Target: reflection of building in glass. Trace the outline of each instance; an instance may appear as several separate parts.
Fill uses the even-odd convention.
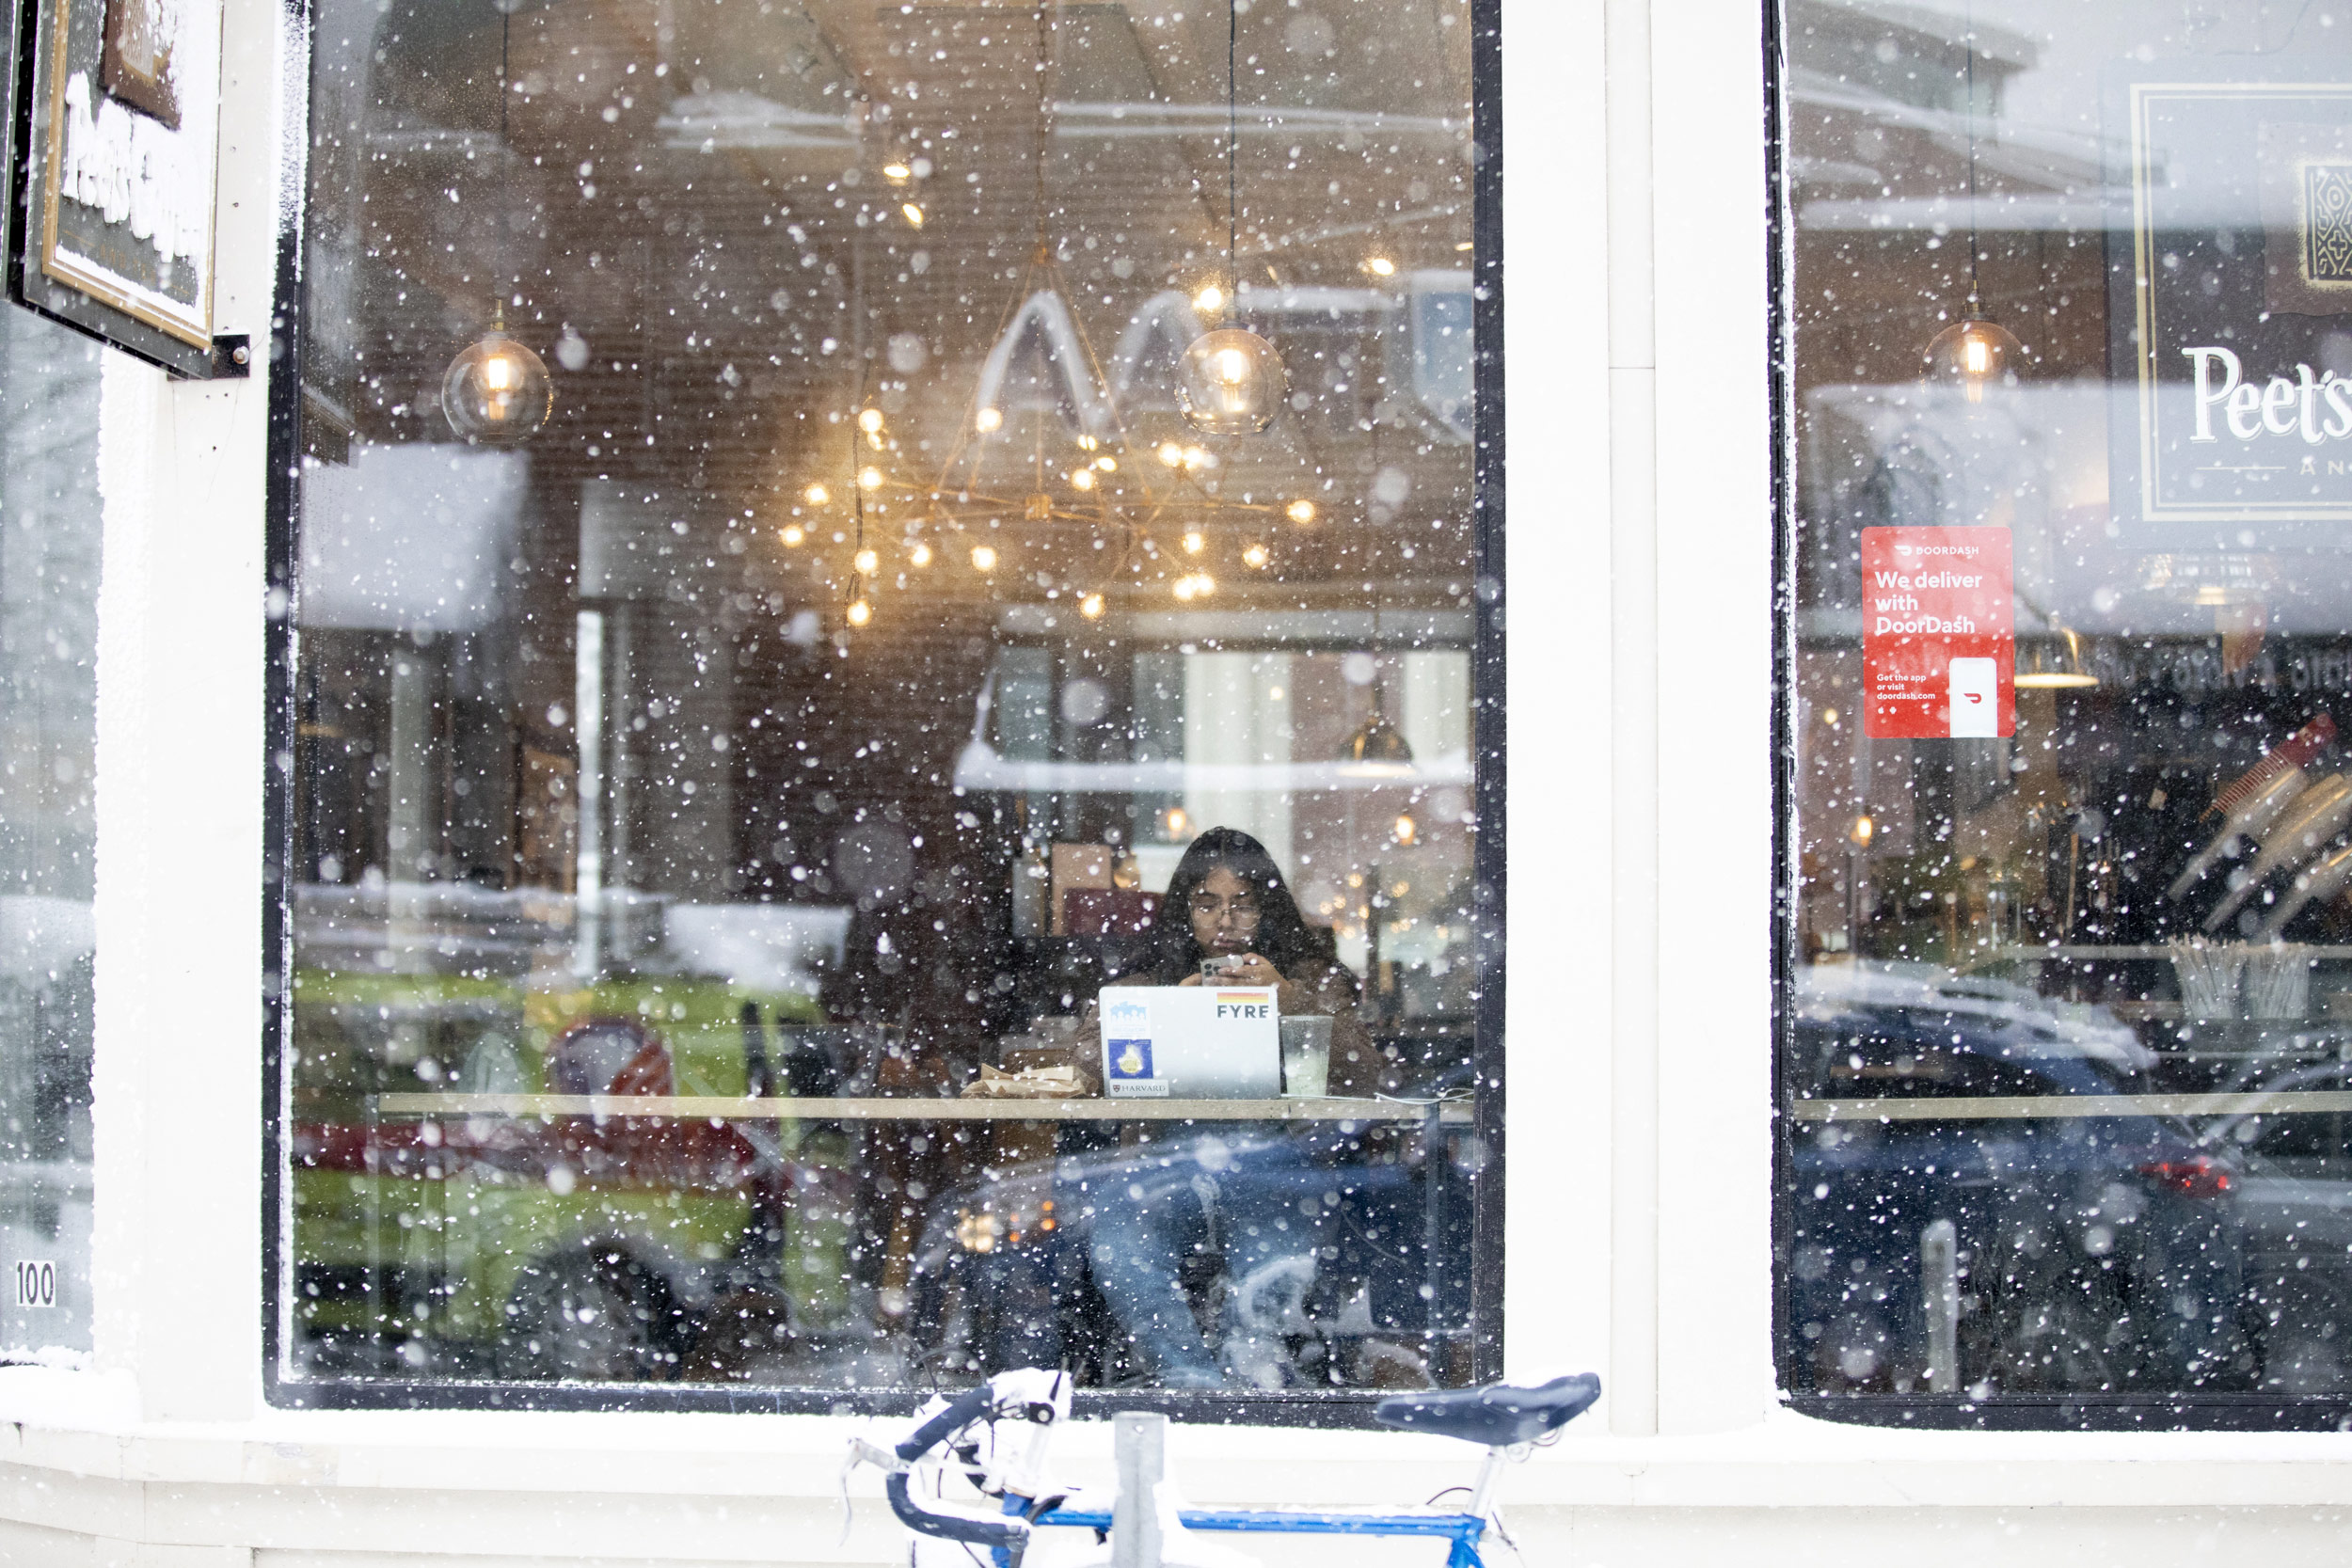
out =
[[[0,441],[10,457],[0,482],[0,1255],[11,1272],[0,1299],[0,1360],[75,1358],[90,1351],[91,1118],[96,650],[101,522],[97,480],[98,348],[13,309],[0,323]],[[16,1270],[33,1263],[40,1282],[29,1294]]]

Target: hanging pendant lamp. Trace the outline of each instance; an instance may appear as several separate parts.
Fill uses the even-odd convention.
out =
[[[1405,736],[1386,718],[1376,690],[1375,712],[1350,736],[1341,755],[1338,771],[1345,777],[1378,779],[1404,778],[1411,776],[1417,768],[1414,754]]]
[[[1344,777],[1359,779],[1398,779],[1411,777],[1416,771],[1415,756],[1404,735],[1390,722],[1385,714],[1385,683],[1380,679],[1375,662],[1373,684],[1373,712],[1351,735],[1340,752],[1338,772]],[[1373,647],[1379,647],[1382,605],[1375,601]]]
[[[1213,436],[1255,435],[1273,423],[1287,391],[1286,372],[1279,356],[1268,340],[1241,327],[1227,327],[1206,332],[1187,347],[1180,363],[1177,390],[1184,415],[1195,429]],[[1229,0],[1228,54],[1228,220],[1227,277],[1230,297],[1238,302],[1238,279],[1235,270],[1237,211],[1236,4]]]
[[[2003,325],[1985,317],[1979,291],[1978,180],[1975,120],[1973,10],[1964,23],[1969,230],[1969,288],[1962,319],[1938,333],[1928,345],[1923,361],[1923,375],[1930,383],[1958,385],[1969,403],[1981,403],[1989,388],[2014,386],[2028,356],[2023,343]]]
[[[2099,687],[2099,678],[2089,670],[2082,657],[2079,634],[2071,628],[2053,624],[2053,638],[2036,643],[2021,661],[2012,680],[2017,689],[2080,689]]]
[[[499,255],[501,297],[495,303],[492,329],[467,346],[452,361],[441,383],[442,410],[453,433],[469,444],[504,448],[521,445],[543,428],[552,412],[552,382],[543,358],[506,331],[503,315],[507,268],[506,214],[501,210]],[[508,68],[512,6],[520,0],[495,0],[501,13],[500,125],[501,160],[508,150]]]
[[[527,441],[544,426],[553,409],[551,381],[544,361],[530,348],[505,332],[501,309],[495,313],[492,329],[461,351],[451,363],[442,381],[442,407],[453,432],[470,444],[510,448]]]

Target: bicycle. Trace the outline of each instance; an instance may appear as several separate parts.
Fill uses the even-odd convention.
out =
[[[1503,1463],[1552,1439],[1600,1394],[1597,1376],[1580,1373],[1535,1386],[1498,1384],[1476,1389],[1416,1392],[1381,1400],[1374,1416],[1383,1426],[1463,1438],[1487,1450],[1468,1501],[1457,1513],[1428,1505],[1391,1511],[1343,1509],[1191,1509],[1178,1503],[1163,1474],[1165,1418],[1127,1412],[1117,1417],[1120,1489],[1109,1510],[1048,1479],[1045,1464],[1053,1428],[1070,1415],[1072,1385],[1068,1373],[1025,1368],[1001,1373],[952,1399],[935,1397],[918,1413],[915,1425],[892,1448],[854,1438],[842,1481],[861,1463],[887,1471],[886,1490],[894,1514],[915,1534],[913,1568],[1019,1568],[1041,1529],[1059,1526],[1089,1530],[1111,1556],[1074,1555],[1072,1568],[1108,1561],[1120,1568],[1232,1568],[1248,1559],[1198,1538],[1201,1532],[1313,1534],[1442,1538],[1451,1542],[1446,1568],[1485,1568],[1478,1547],[1490,1529],[1508,1544],[1493,1497]],[[968,1483],[994,1508],[950,1501],[946,1488],[951,1475]]]

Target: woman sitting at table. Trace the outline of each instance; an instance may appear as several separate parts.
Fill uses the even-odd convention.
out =
[[[1270,1322],[1270,1301],[1296,1302],[1312,1277],[1321,1225],[1350,1183],[1333,1163],[1329,1138],[1276,1135],[1269,1126],[1224,1123],[1182,1140],[1139,1149],[1091,1178],[1091,1260],[1095,1281],[1129,1338],[1169,1387],[1263,1384],[1280,1377],[1280,1348],[1266,1341],[1284,1325]],[[1199,985],[1204,958],[1225,960],[1224,983],[1274,986],[1280,1015],[1323,1014],[1332,1017],[1328,1093],[1362,1097],[1382,1088],[1385,1065],[1356,1013],[1357,981],[1336,959],[1330,931],[1307,925],[1277,865],[1260,842],[1237,830],[1217,827],[1200,835],[1183,856],[1155,916],[1148,962],[1120,984]],[[1183,1258],[1221,1249],[1229,1301],[1221,1367],[1200,1333],[1179,1275]],[[1079,1039],[1100,1037],[1091,1009]]]

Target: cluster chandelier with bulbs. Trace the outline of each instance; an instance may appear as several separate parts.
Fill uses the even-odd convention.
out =
[[[1091,621],[1106,613],[1110,591],[1163,561],[1181,569],[1166,585],[1179,602],[1197,603],[1218,590],[1204,560],[1211,525],[1241,525],[1263,535],[1282,522],[1312,524],[1318,510],[1311,499],[1230,499],[1214,483],[1218,456],[1195,442],[1168,439],[1138,449],[1083,323],[1047,227],[1044,154],[1051,134],[1050,0],[1036,8],[1039,88],[1034,245],[1009,298],[991,358],[977,377],[943,461],[926,483],[898,479],[886,465],[902,450],[883,408],[860,397],[851,436],[852,576],[844,588],[843,620],[853,629],[870,625],[882,551],[868,542],[868,525],[898,533],[897,560],[920,570],[948,556],[988,578],[1001,565],[1000,531],[1009,518],[1043,530],[1067,529],[1072,547],[1063,558],[1083,565],[1060,574],[1080,615]],[[1235,325],[1203,331],[1185,347],[1178,366],[1178,404],[1189,427],[1206,436],[1259,435],[1273,424],[1288,388],[1280,356],[1264,338]],[[1017,341],[1039,333],[1075,406],[1073,421],[1056,407],[1008,408],[1001,381]],[[1236,204],[1233,14],[1229,6],[1226,287],[1209,286],[1220,309],[1232,296]],[[1250,537],[1239,553],[1243,566],[1263,571],[1275,558],[1265,537]],[[831,485],[808,484],[800,497],[811,513],[836,504]],[[805,542],[809,528],[795,520],[780,531],[787,547]],[[914,154],[898,151],[883,173],[914,168]]]

